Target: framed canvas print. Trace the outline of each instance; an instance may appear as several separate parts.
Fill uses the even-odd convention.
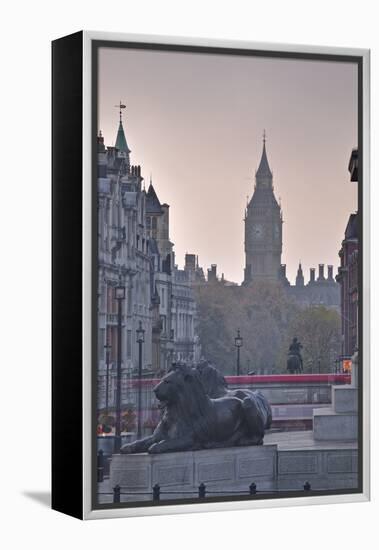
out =
[[[366,500],[369,495],[369,52],[365,50],[81,32],[53,41],[53,508],[81,519]]]

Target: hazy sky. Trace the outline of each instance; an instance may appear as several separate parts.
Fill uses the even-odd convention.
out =
[[[205,269],[215,262],[226,278],[238,282],[243,280],[244,258],[244,212],[247,196],[251,197],[254,187],[254,177],[262,151],[262,132],[266,130],[268,159],[274,175],[275,196],[281,199],[284,220],[282,263],[287,263],[287,275],[293,282],[300,259],[308,281],[309,268],[320,263],[338,265],[338,253],[349,213],[357,209],[357,186],[350,182],[347,167],[352,147],[357,146],[357,67],[346,63],[291,60],[102,48],[99,57],[99,125],[107,145],[114,145],[118,124],[118,110],[114,107],[120,100],[128,106],[124,111],[124,126],[133,164],[140,164],[147,186],[152,172],[153,184],[160,200],[170,205],[170,236],[175,245],[176,261],[182,267],[185,252],[198,254],[200,264]]]

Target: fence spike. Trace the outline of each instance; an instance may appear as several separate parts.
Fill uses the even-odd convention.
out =
[[[249,491],[250,495],[255,495],[257,491],[256,486],[257,485],[253,482],[252,482],[249,487]]]
[[[121,501],[121,487],[118,485],[116,485],[113,489],[113,503],[120,503]]]
[[[160,486],[157,482],[153,487],[153,501],[155,502],[159,502],[160,500]]]
[[[201,482],[198,488],[198,495],[200,499],[201,499],[205,498],[206,494],[206,487],[204,483],[202,482]]]

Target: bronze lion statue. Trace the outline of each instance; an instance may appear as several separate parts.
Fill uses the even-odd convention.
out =
[[[229,390],[227,383],[223,375],[213,366],[211,362],[204,360],[198,364],[196,368],[199,373],[202,384],[207,395],[212,398],[219,398],[227,395],[237,397],[243,400],[247,397],[249,397],[256,400],[257,406],[265,408],[267,413],[267,418],[266,429],[270,428],[272,420],[271,409],[266,399],[261,392],[255,390],[251,390],[247,388],[240,388],[233,390]]]
[[[226,392],[221,397],[213,398],[207,394],[202,378],[201,370],[183,365],[173,365],[172,369],[166,374],[153,390],[163,409],[162,418],[152,435],[121,447],[121,453],[138,453],[145,452],[152,453],[173,452],[235,446],[256,445],[262,445],[265,430],[271,425],[271,408],[267,400],[262,394],[248,390],[237,390],[233,392]]]

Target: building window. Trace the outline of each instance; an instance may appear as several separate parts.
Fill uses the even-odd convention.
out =
[[[167,333],[166,332],[166,317],[165,315],[161,315],[160,318],[161,322],[161,326],[163,334]]]
[[[105,336],[105,329],[100,329],[99,333],[98,344],[98,356],[99,360],[104,360],[105,358],[105,350],[104,346]]]
[[[131,359],[132,353],[132,332],[131,330],[127,330],[127,334],[126,349],[126,353],[127,359]]]
[[[127,290],[127,309],[128,315],[131,315],[132,313],[132,289],[129,287]]]
[[[107,291],[108,296],[107,313],[112,314],[117,313],[117,302],[114,297],[114,287],[109,286],[107,290]]]

